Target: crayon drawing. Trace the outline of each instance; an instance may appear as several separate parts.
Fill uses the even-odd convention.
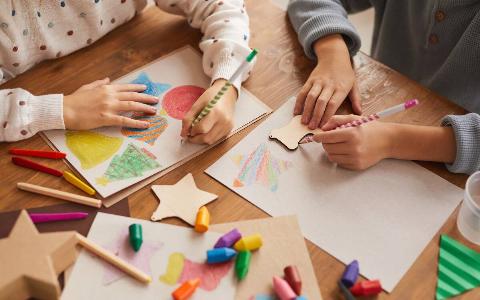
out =
[[[266,143],[261,143],[254,151],[247,155],[237,155],[231,158],[236,165],[240,167],[240,170],[233,182],[233,187],[241,187],[250,185],[257,183],[269,188],[273,192],[277,191],[278,187],[279,177],[282,173],[288,170],[292,166],[292,162],[280,160],[273,156],[268,148]]]
[[[113,137],[90,131],[66,131],[65,134],[66,144],[68,148],[80,162],[82,169],[90,169],[107,160],[119,150],[123,142],[123,138]]]
[[[123,127],[121,130],[122,135],[131,138],[141,141],[153,146],[158,137],[165,131],[168,126],[168,122],[166,118],[156,115],[157,116],[152,116],[142,115],[144,116],[133,117],[138,120],[150,122],[149,128],[143,129],[131,128]]]
[[[170,84],[166,84],[154,82],[150,79],[146,72],[141,72],[135,79],[131,81],[131,83],[138,84],[142,84],[146,85],[147,88],[143,91],[143,93],[154,96],[158,97],[172,86]]]
[[[171,285],[180,284],[191,279],[200,278],[200,288],[207,291],[211,291],[215,290],[222,280],[230,271],[233,265],[233,260],[225,263],[217,264],[198,263],[188,259],[181,253],[177,252],[170,254],[166,271],[163,275],[160,276],[160,281],[166,284]]]
[[[130,143],[122,154],[114,156],[103,177],[97,178],[97,183],[105,185],[112,181],[122,180],[135,177],[142,176],[144,172],[161,167],[161,165],[156,161],[156,157],[154,155],[144,148],[140,148],[131,143]]]
[[[172,89],[165,95],[163,101],[162,106],[169,116],[173,118],[178,120],[182,120],[187,112],[188,112],[197,99],[205,92],[205,89],[197,86],[189,85],[185,85],[183,86],[179,86]]]
[[[132,248],[129,242],[129,233],[126,227],[112,242],[104,246],[104,248],[110,251],[125,261],[135,266],[147,274],[151,275],[150,261],[153,255],[164,246],[164,242],[152,242],[145,239],[137,253]],[[104,262],[105,270],[103,278],[103,284],[108,285],[116,281],[121,278],[129,276],[117,268],[108,263]]]

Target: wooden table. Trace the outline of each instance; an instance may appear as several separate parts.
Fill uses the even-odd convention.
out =
[[[4,84],[1,88],[23,87],[35,94],[58,93],[71,93],[83,84],[108,76],[115,79],[159,57],[187,44],[196,47],[201,35],[198,31],[189,27],[183,18],[166,14],[155,8],[150,8],[127,24],[120,27],[93,45],[66,57],[42,63],[31,70]],[[251,46],[260,49],[260,56],[253,73],[245,87],[274,109],[278,108],[288,97],[296,94],[315,64],[306,59],[285,13],[266,0],[247,0],[247,8],[251,17],[252,40]],[[355,58],[358,78],[362,94],[364,115],[414,97],[422,100],[422,104],[407,114],[400,114],[391,119],[398,122],[428,125],[438,125],[444,115],[452,113],[463,114],[462,109],[385,66],[360,53]],[[222,143],[210,151],[159,179],[154,184],[173,184],[189,172],[193,173],[199,187],[219,195],[221,200],[208,205],[215,223],[266,217],[265,213],[203,173],[203,171],[255,127],[251,127]],[[64,184],[62,179],[14,166],[6,150],[11,147],[49,149],[38,135],[30,139],[14,143],[1,143],[0,148],[0,211],[10,210],[55,204],[59,202],[51,198],[39,196],[17,190],[15,184],[21,180],[77,193],[74,187]],[[433,299],[436,285],[437,259],[439,234],[437,234],[390,295],[389,299]],[[341,298],[336,282],[345,268],[343,264],[310,242],[306,241],[324,300]],[[147,186],[128,198],[132,217],[148,219],[158,204],[158,201]],[[467,176],[451,174],[440,163],[420,163],[425,167],[460,187],[464,187]],[[456,227],[457,210],[440,230],[478,250],[461,236]],[[464,295],[462,299],[478,299],[478,289]],[[61,162],[47,162],[50,166],[62,169],[67,167]],[[169,220],[165,223],[185,225],[176,220]],[[388,296],[383,293],[381,299]]]

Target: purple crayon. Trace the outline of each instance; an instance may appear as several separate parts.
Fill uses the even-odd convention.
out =
[[[352,287],[355,283],[359,275],[359,264],[357,260],[353,260],[349,265],[347,265],[341,279],[341,282],[348,288]]]
[[[235,228],[221,237],[219,239],[214,246],[214,248],[225,248],[223,247],[231,248],[242,236],[240,232]]]
[[[88,215],[88,213],[82,212],[70,212],[66,213],[30,213],[29,215],[32,220],[33,223],[40,223],[58,221],[77,220],[86,218]]]

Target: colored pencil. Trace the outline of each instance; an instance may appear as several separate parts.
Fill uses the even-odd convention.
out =
[[[150,283],[152,280],[150,276],[146,274],[142,271],[134,266],[121,259],[115,255],[109,252],[85,237],[77,233],[77,237],[80,245],[84,247],[87,250],[126,273],[139,281],[143,283]]]
[[[79,195],[57,190],[28,183],[24,183],[20,182],[21,183],[17,183],[17,188],[22,190],[31,192],[52,197],[68,201],[90,206],[100,208],[102,204],[100,200]]]
[[[30,160],[19,157],[12,157],[12,162],[16,165],[27,168],[45,173],[59,177],[63,177],[63,172],[43,165]]]
[[[66,157],[66,153],[55,151],[51,151],[35,150],[29,149],[11,148],[10,150],[9,148],[9,153],[13,155],[25,156],[36,157],[46,158],[53,159],[62,159]]]
[[[191,125],[192,128],[205,117],[208,115],[216,103],[220,100],[227,90],[233,83],[244,71],[249,65],[249,64],[257,54],[259,52],[254,48],[251,53],[247,56],[245,60],[238,68],[231,77],[227,81],[217,94],[216,94],[214,98],[210,100],[200,113],[195,118]]]
[[[404,111],[419,104],[419,102],[416,98],[403,103],[389,108],[380,112],[372,114],[368,116],[339,126],[332,130],[347,128],[352,127],[357,127],[370,122]],[[309,143],[314,141],[313,135],[308,135],[301,140],[298,144],[304,144]]]
[[[33,223],[40,223],[49,222],[60,221],[77,220],[86,218],[89,214],[85,212],[68,212],[66,213],[29,213],[30,218],[31,218]]]

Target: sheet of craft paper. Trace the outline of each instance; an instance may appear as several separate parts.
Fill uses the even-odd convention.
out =
[[[205,264],[207,250],[211,249],[221,234],[210,232],[199,234],[190,228],[187,228],[101,213],[98,213],[88,235],[89,239],[100,245],[148,274],[152,277],[152,282],[146,286],[86,251],[82,250],[74,266],[70,277],[62,294],[62,299],[171,299],[171,293],[183,282],[197,277],[201,278],[201,284],[191,300],[210,299],[233,299],[236,291],[233,261],[223,264],[209,265]],[[138,223],[142,225],[143,235],[143,244],[137,253],[133,251],[128,241],[128,226],[133,223]]]
[[[305,237],[344,263],[348,263],[355,259],[359,260],[361,273],[369,279],[380,279],[385,290],[392,291],[395,286],[462,199],[462,190],[438,176],[412,162],[393,160],[386,160],[365,171],[352,171],[340,168],[328,161],[321,144],[313,143],[302,145],[295,151],[290,151],[276,141],[268,139],[271,129],[283,127],[292,117],[294,100],[290,99],[244,139],[206,170],[208,174],[272,216],[291,214],[298,215],[300,226]]]
[[[238,283],[234,300],[242,300],[251,299],[255,300],[257,295],[264,295],[269,298],[258,298],[261,299],[277,299],[274,295],[272,284],[272,279],[273,275],[283,276],[283,269],[289,265],[295,265],[299,271],[302,281],[302,295],[309,299],[321,300],[322,299],[317,281],[309,254],[296,217],[294,216],[282,216],[282,217],[258,219],[211,225],[210,231],[216,231],[225,233],[236,227],[243,235],[248,235],[258,233],[262,234],[263,244],[259,250],[252,252],[249,272],[246,278]]]
[[[157,116],[133,116],[134,118],[148,121],[151,125],[147,130],[141,130],[130,128],[110,127],[87,131],[72,131],[56,130],[44,132],[46,136],[58,150],[67,153],[67,159],[71,164],[98,192],[102,197],[106,197],[165,169],[205,149],[207,145],[195,145],[190,143],[180,144],[181,121],[183,117],[195,101],[209,85],[210,79],[203,73],[201,57],[192,47],[186,47],[157,60],[119,79],[116,83],[138,83],[147,85],[146,93],[160,97],[160,101],[157,105]],[[234,132],[269,112],[267,107],[243,88],[237,103],[234,119]]]

